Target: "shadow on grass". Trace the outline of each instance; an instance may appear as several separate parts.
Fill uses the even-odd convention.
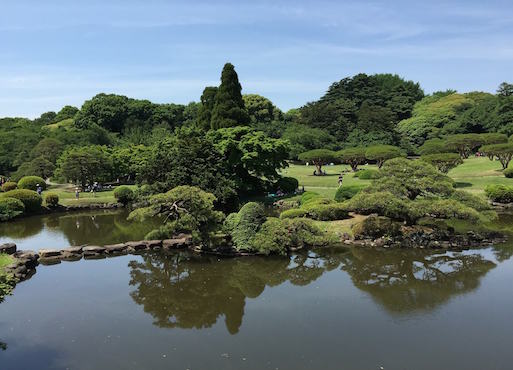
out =
[[[455,188],[464,188],[471,187],[472,185],[471,183],[465,182],[456,182],[455,184]]]

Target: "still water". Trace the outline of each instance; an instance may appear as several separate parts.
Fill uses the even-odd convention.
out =
[[[36,250],[47,248],[64,248],[69,246],[86,245],[101,245],[112,244],[134,240],[142,240],[146,234],[158,225],[149,222],[143,223],[127,222],[128,211],[122,210],[105,210],[103,211],[88,211],[73,213],[61,213],[23,218],[10,222],[0,223],[0,243],[15,242],[19,250]]]
[[[332,248],[280,258],[255,257],[226,259],[192,255],[184,252],[161,253],[64,263],[52,266],[39,266],[36,275],[16,287],[14,294],[0,304],[0,341],[6,349],[0,351],[0,369],[372,369],[513,369],[513,247],[502,246],[461,252],[439,252]],[[78,236],[64,234],[70,244],[82,244]]]

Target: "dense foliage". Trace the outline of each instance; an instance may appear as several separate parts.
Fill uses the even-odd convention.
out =
[[[0,197],[0,221],[6,221],[14,218],[18,216],[23,214],[25,210],[25,204],[20,200],[15,198],[9,197]]]
[[[130,187],[126,186],[118,186],[114,191],[114,196],[118,202],[124,205],[126,205],[135,199],[135,195],[133,191]]]
[[[508,186],[497,184],[495,185],[489,185],[485,188],[485,192],[488,198],[494,202],[503,203],[513,203],[513,186]]]
[[[308,104],[301,108],[301,123],[324,130],[335,136],[339,143],[345,142],[348,146],[367,146],[371,144],[398,144],[399,138],[395,129],[399,121],[410,117],[414,104],[422,98],[424,94],[419,85],[411,81],[406,81],[396,75],[386,74],[380,74],[369,76],[365,74],[359,74],[352,77],[345,78],[331,85],[326,94],[320,100]]]
[[[42,188],[42,190],[45,190],[47,185],[44,179],[40,177],[36,176],[27,176],[22,178],[18,181],[17,186],[20,189],[27,189],[35,191],[37,190],[38,186]]]
[[[44,197],[44,201],[47,207],[54,207],[58,206],[59,202],[59,198],[58,194],[54,193],[46,193]]]
[[[20,200],[23,204],[27,213],[34,213],[40,211],[42,203],[42,197],[34,191],[26,189],[16,189],[0,194],[0,199],[10,198],[14,198]]]
[[[150,198],[149,205],[132,211],[129,217],[130,220],[141,221],[154,218],[160,219],[164,222],[161,227],[149,233],[146,237],[148,239],[166,239],[174,236],[180,233],[191,233],[194,241],[205,243],[209,241],[213,233],[218,230],[220,225],[224,218],[224,213],[214,210],[215,196],[196,187],[183,185],[185,186],[178,186],[168,192],[155,195]]]

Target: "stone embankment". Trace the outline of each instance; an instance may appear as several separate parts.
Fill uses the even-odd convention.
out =
[[[17,281],[22,281],[28,279],[36,272],[36,266],[40,264],[49,265],[61,263],[61,261],[77,261],[82,259],[98,259],[129,254],[140,254],[148,251],[188,249],[195,249],[190,235],[182,234],[173,239],[159,240],[153,240],[133,241],[111,245],[99,246],[74,246],[62,249],[42,249],[37,252],[31,251],[18,251],[15,243],[9,243],[0,245],[0,253],[5,253],[14,256],[14,262],[4,268],[6,271],[13,274]]]

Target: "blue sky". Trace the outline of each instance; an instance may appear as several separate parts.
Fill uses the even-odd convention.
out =
[[[239,0],[209,1],[121,0],[0,0],[0,116],[36,116],[48,110],[58,110],[65,104],[80,106],[85,100],[100,92],[110,92],[160,102],[186,103],[199,100],[204,85],[218,85],[221,68],[227,60],[235,65],[245,93],[257,93],[267,97],[284,110],[318,99],[332,82],[360,72],[371,73],[390,72],[420,82],[426,92],[452,88],[462,92],[477,90],[493,92],[502,81],[513,82],[513,1],[414,1],[278,1]]]

